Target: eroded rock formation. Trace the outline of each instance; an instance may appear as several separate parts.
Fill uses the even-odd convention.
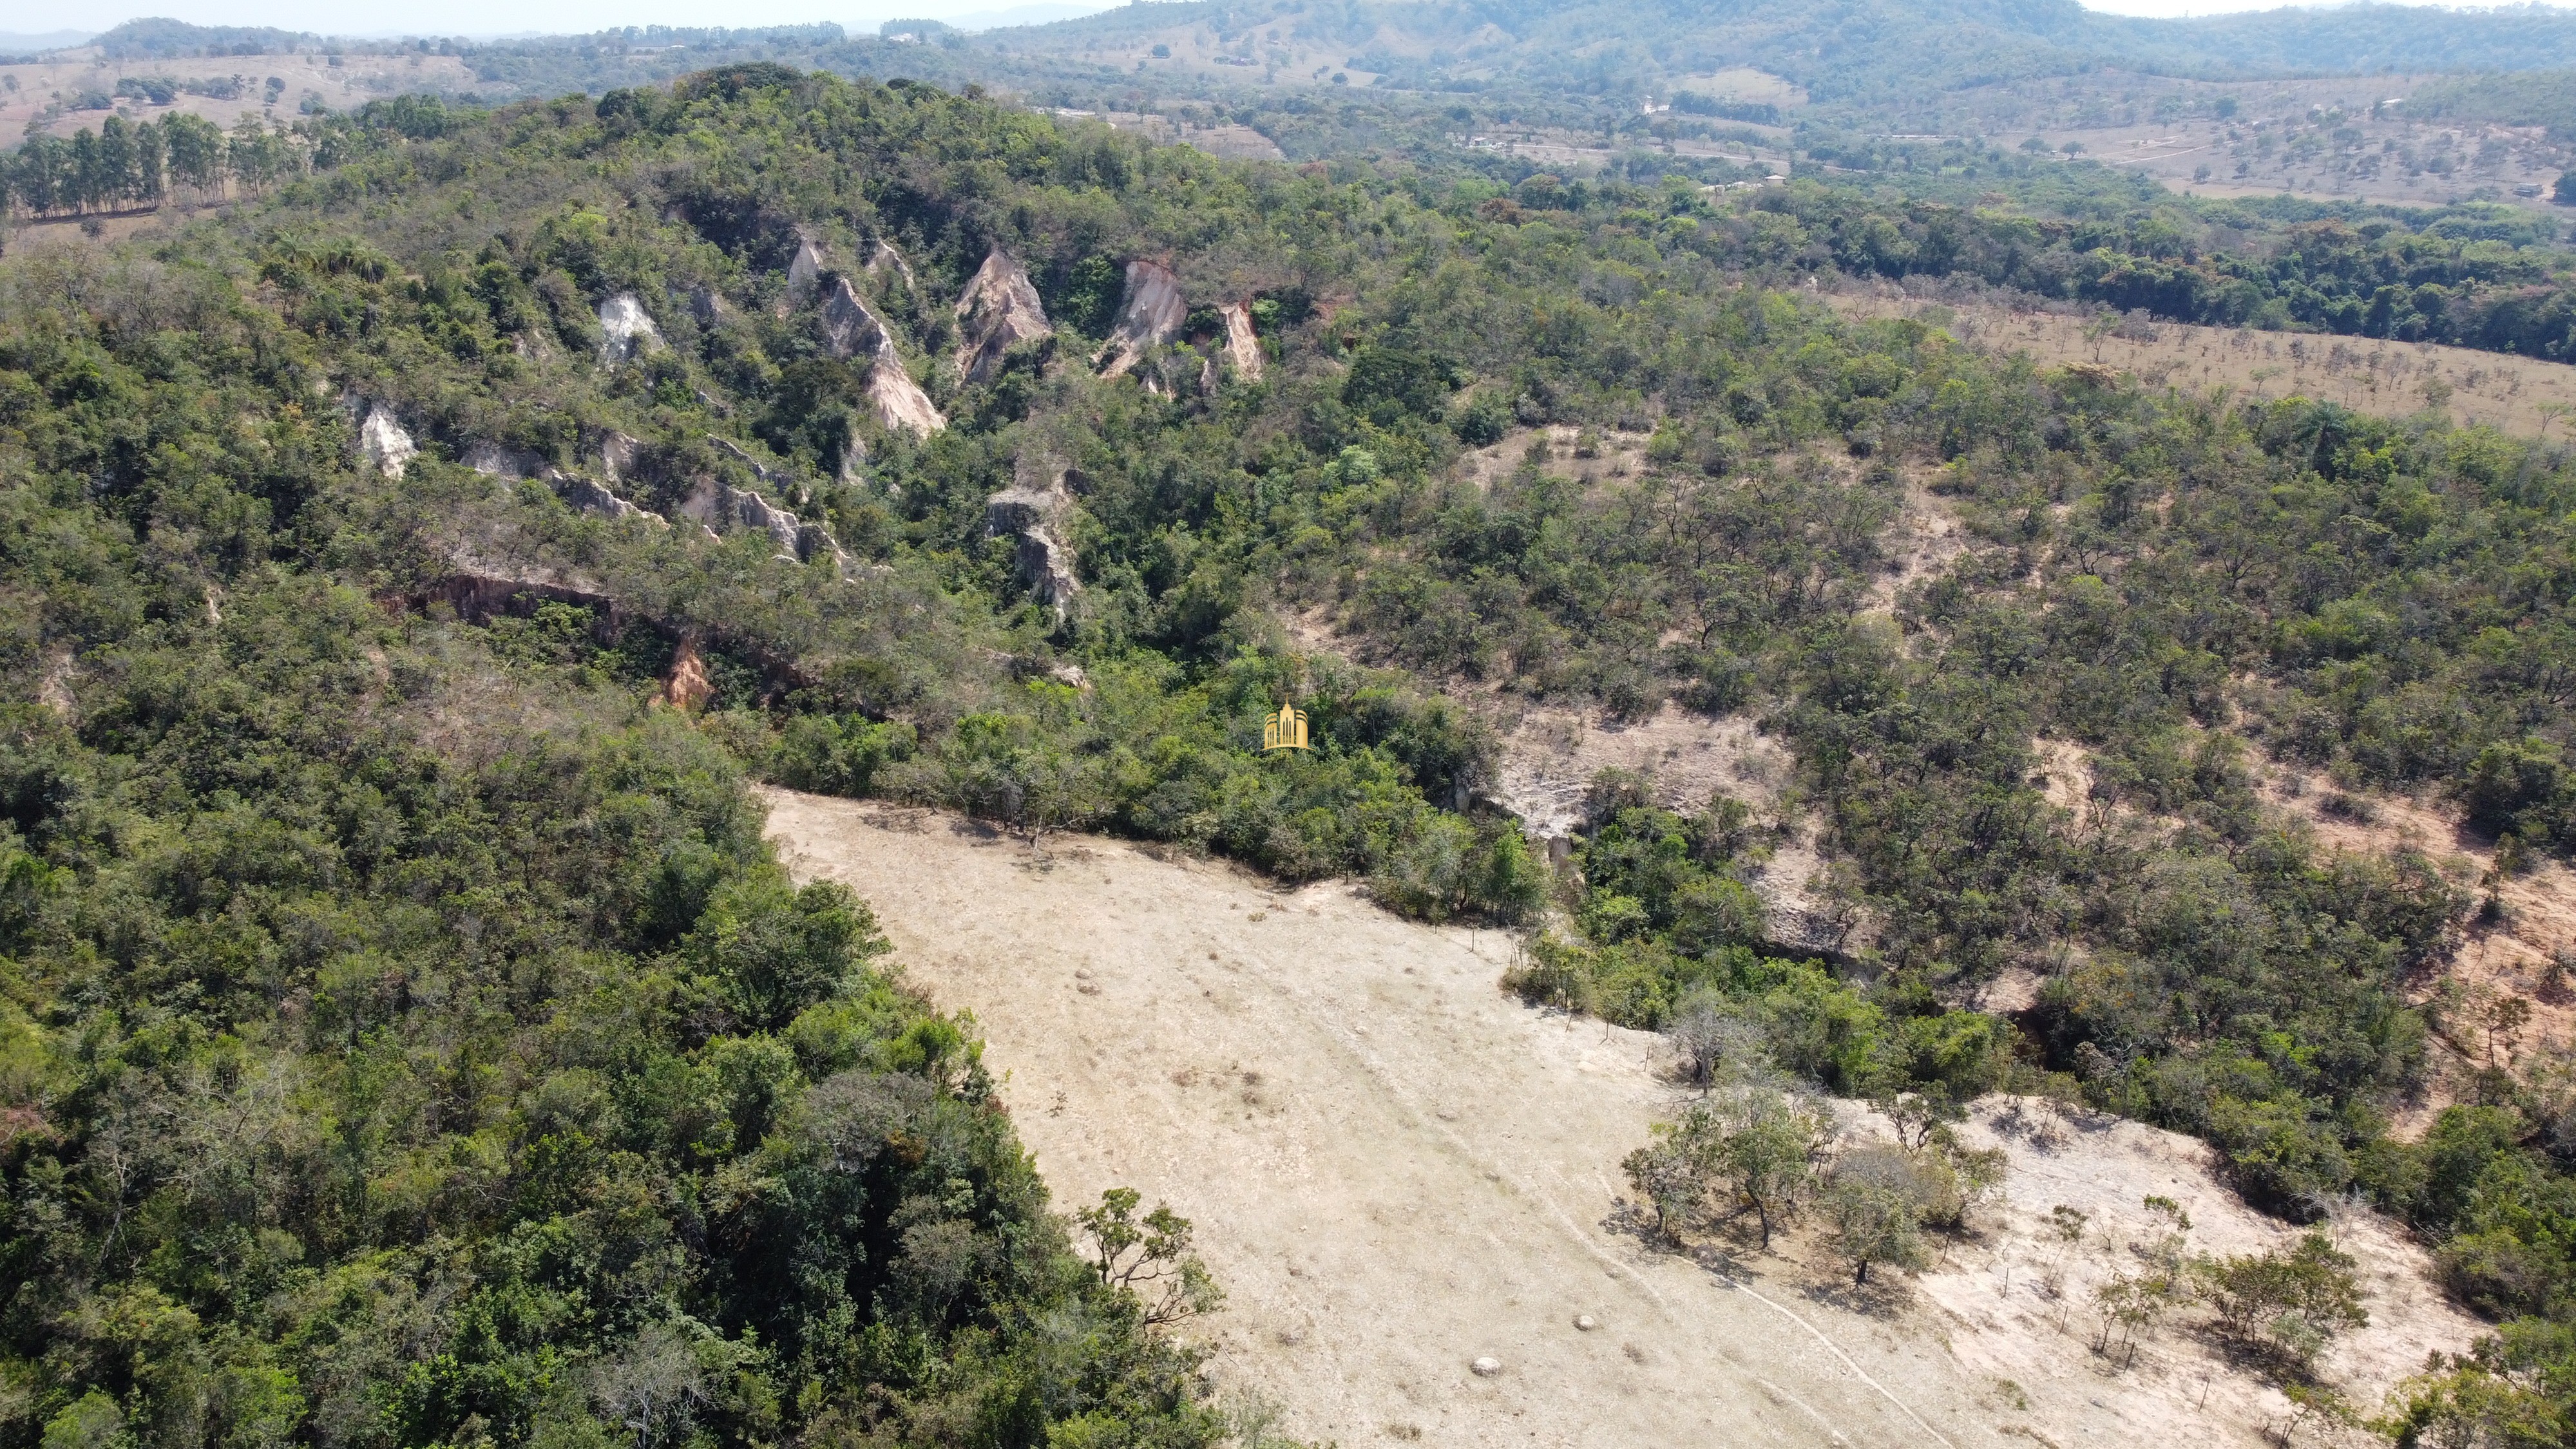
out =
[[[853,570],[852,562],[825,526],[798,518],[794,513],[778,507],[756,491],[733,488],[710,479],[701,480],[679,507],[679,512],[719,535],[747,528],[767,534],[780,559],[809,564],[819,557],[831,560],[837,573],[846,578]]]
[[[744,465],[760,483],[801,500],[806,489],[792,474],[770,467],[733,440],[709,434],[709,441]]]
[[[643,458],[643,445],[639,440],[623,433],[611,431],[602,438],[599,445],[602,468],[611,484],[622,483],[634,477]]]
[[[662,344],[658,328],[635,294],[629,292],[615,295],[602,302],[598,310],[598,320],[602,334],[601,347],[602,361],[612,364],[623,362],[658,348]]]
[[[692,631],[682,634],[675,648],[671,666],[656,694],[656,701],[687,712],[695,712],[703,708],[714,696],[714,686],[705,666],[698,636]]]
[[[1015,567],[1034,598],[1054,610],[1060,622],[1080,589],[1073,550],[1064,540],[1066,518],[1073,505],[1068,473],[1056,470],[1042,485],[1023,481],[988,498],[986,520],[988,535],[1015,538]]]
[[[1108,341],[1096,363],[1100,374],[1111,377],[1123,375],[1152,347],[1166,343],[1179,335],[1187,317],[1187,307],[1176,275],[1161,263],[1139,258],[1128,263],[1122,301]]]
[[[514,481],[542,479],[574,510],[616,519],[639,518],[657,526],[667,526],[667,519],[618,495],[608,486],[554,467],[538,454],[487,441],[469,444],[462,455],[466,465],[485,475]],[[630,463],[636,440],[613,433],[610,439],[626,444]],[[612,483],[619,476],[615,459],[604,456]]]
[[[878,357],[894,351],[890,333],[846,277],[837,278],[822,308],[821,320],[826,348],[836,358]]]
[[[877,238],[872,243],[866,267],[870,275],[882,278],[890,275],[899,278],[906,287],[917,287],[916,280],[911,268],[900,253],[882,238]]]
[[[821,311],[826,348],[837,359],[867,358],[872,364],[866,391],[881,423],[888,428],[907,428],[922,436],[944,429],[946,419],[910,376],[896,348],[890,331],[858,295],[846,277],[837,279]]]
[[[1233,302],[1220,308],[1226,331],[1224,346],[1225,359],[1245,381],[1259,381],[1263,374],[1263,355],[1252,321],[1248,302]]]
[[[811,297],[819,287],[826,266],[822,251],[812,236],[801,229],[796,233],[798,246],[786,270],[786,295],[792,303],[801,303]]]
[[[403,477],[409,463],[419,452],[415,442],[382,403],[361,402],[358,406],[363,418],[359,428],[358,443],[361,456],[384,477],[398,480]]]
[[[967,382],[987,381],[999,367],[1009,348],[1049,335],[1052,331],[1039,296],[1024,269],[998,248],[992,250],[955,305],[961,339],[958,356],[961,373]]]
[[[668,521],[661,516],[634,503],[594,480],[549,469],[548,481],[562,499],[576,511],[595,514],[615,519],[639,518],[655,526],[668,527]]]
[[[492,441],[477,441],[467,446],[462,455],[463,463],[478,473],[515,480],[534,478],[546,470],[545,461],[535,453],[510,448]]]

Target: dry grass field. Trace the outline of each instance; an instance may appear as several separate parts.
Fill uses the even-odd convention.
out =
[[[2520,437],[2567,437],[2576,408],[2576,366],[2468,349],[2316,334],[2293,334],[2163,323],[2124,322],[2068,310],[2024,309],[1998,303],[1943,303],[1911,297],[1889,286],[1854,285],[1826,299],[1839,313],[1860,318],[1915,317],[1940,327],[1970,346],[2001,353],[2026,352],[2044,365],[2094,364],[2132,375],[2147,386],[2202,392],[2222,387],[2249,398],[2310,397],[2385,416],[2419,413],[2437,398],[2456,424],[2483,424]]]
[[[23,136],[32,122],[57,135],[96,127],[110,109],[80,107],[85,96],[115,99],[114,113],[145,121],[176,110],[199,114],[228,130],[244,113],[293,119],[308,92],[334,110],[350,109],[378,96],[472,86],[474,77],[459,58],[430,55],[309,54],[110,60],[84,49],[59,53],[42,64],[0,66],[0,135]],[[114,96],[120,80],[151,78],[203,84],[238,77],[240,94],[229,99],[182,93],[170,106]],[[271,76],[283,82],[275,106],[267,104]]]
[[[2543,127],[2492,126],[2425,113],[2423,91],[2451,79],[2438,73],[2225,82],[2197,81],[2104,69],[2079,86],[2032,80],[1959,92],[1941,101],[1941,128],[2015,147],[2032,136],[2061,156],[2072,145],[2087,159],[2143,172],[2172,190],[2212,197],[2295,195],[2421,206],[2485,200],[2546,212],[2548,191],[2570,152]]]

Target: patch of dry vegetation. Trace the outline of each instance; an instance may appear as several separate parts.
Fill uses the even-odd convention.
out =
[[[1912,298],[1891,286],[1855,287],[1826,296],[1837,312],[1859,318],[1911,317],[1944,329],[1971,347],[1997,354],[2026,353],[2044,365],[2098,367],[2133,376],[2146,386],[2193,392],[2227,389],[2258,400],[2303,396],[2378,415],[2409,416],[2436,405],[2458,426],[2486,425],[2520,437],[2564,436],[2576,403],[2576,366],[2477,350],[2316,334],[2288,334],[2117,318],[2071,306],[1935,302]]]

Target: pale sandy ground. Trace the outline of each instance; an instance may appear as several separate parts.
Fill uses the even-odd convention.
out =
[[[1286,894],[1219,864],[1163,859],[1114,841],[1056,840],[1044,855],[939,814],[770,791],[770,832],[798,877],[843,879],[873,903],[915,982],[946,1007],[974,1012],[1016,1123],[1061,1204],[1125,1183],[1189,1216],[1231,1303],[1207,1326],[1219,1382],[1283,1404],[1289,1431],[1352,1448],[1385,1442],[1509,1446],[2110,1444],[2145,1431],[2178,1443],[2255,1443],[2267,1404],[2251,1383],[2222,1383],[2203,1412],[2191,1345],[2123,1374],[2089,1352],[2081,1313],[2065,1331],[2040,1321],[2054,1310],[1988,1282],[2019,1252],[2012,1230],[1954,1251],[1950,1266],[1879,1301],[1853,1305],[1823,1274],[1782,1258],[1652,1253],[1621,1228],[1619,1161],[1670,1103],[1653,1037],[1531,1011],[1497,988],[1512,945],[1504,936],[1402,923],[1336,884]],[[2120,1202],[2187,1177],[2192,1201],[2216,1201],[2192,1144],[2152,1133],[2138,1154],[2094,1152],[2143,1128],[2011,1146],[2053,1179],[2026,1195],[2035,1214],[2083,1189]],[[2408,1361],[2460,1338],[2448,1319],[2389,1351]],[[2414,1274],[2421,1259],[2388,1238],[2381,1273]],[[1480,1354],[1504,1365],[1489,1379],[1469,1372]]]
[[[2192,1220],[2189,1250],[2225,1256],[2287,1247],[2303,1231],[2256,1213],[2211,1176],[2211,1152],[2201,1143],[2136,1123],[2086,1113],[2063,1119],[2042,1102],[1988,1099],[1961,1133],[1975,1147],[2004,1146],[2013,1153],[2007,1200],[1981,1240],[1953,1249],[1916,1287],[1951,1319],[1945,1337],[1961,1366],[2018,1384],[2038,1401],[2041,1384],[2106,1399],[2140,1428],[2168,1424],[2183,1443],[2197,1427],[2284,1425],[2292,1407],[2278,1391],[2233,1367],[2212,1341],[2187,1329],[2200,1314],[2187,1308],[2141,1343],[2135,1362],[2116,1373],[2087,1347],[2101,1320],[2089,1310],[2092,1290],[2117,1271],[2142,1271],[2137,1253],[2163,1231],[2142,1203],[2149,1193],[2173,1198]],[[2375,1411],[2386,1388],[2422,1368],[2428,1350],[2456,1351],[2472,1341],[2483,1325],[2442,1298],[2427,1273],[2426,1253],[2378,1214],[2352,1210],[2322,1228],[2359,1262],[2371,1322],[2332,1348],[2324,1375],[2365,1411]],[[2062,1204],[2087,1215],[2082,1242],[2068,1247],[2046,1229],[2051,1209]]]

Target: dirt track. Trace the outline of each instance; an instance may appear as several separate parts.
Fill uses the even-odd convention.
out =
[[[976,1012],[1019,1127],[1061,1201],[1077,1204],[1123,1182],[1191,1217],[1231,1304],[1209,1324],[1218,1377],[1286,1405],[1290,1432],[1343,1445],[1965,1445],[2114,1443],[2142,1387],[2072,1366],[2043,1379],[2024,1368],[2027,1411],[1943,1346],[1948,1316],[1924,1302],[1864,1313],[1775,1259],[1738,1278],[1642,1246],[1615,1227],[1618,1165],[1663,1101],[1650,1037],[1530,1012],[1497,990],[1504,938],[1404,924],[1334,885],[1281,896],[1221,865],[1156,860],[1126,845],[1089,840],[1051,843],[1048,862],[946,816],[772,792],[771,834],[798,875],[846,880],[874,904],[914,980],[947,1006]],[[1489,1379],[1469,1371],[1482,1354],[1504,1365]]]

